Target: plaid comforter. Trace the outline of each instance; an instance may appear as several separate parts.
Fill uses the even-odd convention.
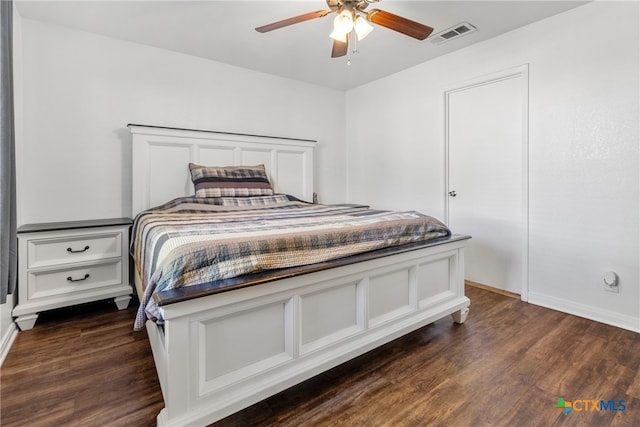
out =
[[[283,195],[257,197],[179,198],[160,206],[143,212],[136,217],[132,234],[131,249],[137,271],[145,286],[135,325],[136,330],[142,328],[147,317],[163,323],[161,313],[153,299],[153,293],[180,287],[204,283],[269,270],[316,263],[383,248],[434,239],[450,235],[449,229],[437,219],[413,211],[395,212],[356,207],[317,205],[305,203]]]

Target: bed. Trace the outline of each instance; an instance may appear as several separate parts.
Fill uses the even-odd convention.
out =
[[[464,294],[464,249],[468,236],[452,235],[437,222],[416,212],[404,213],[421,237],[401,238],[388,247],[378,242],[390,240],[388,234],[368,231],[348,241],[337,234],[324,242],[334,253],[308,259],[295,255],[267,259],[268,268],[239,266],[236,274],[207,276],[179,287],[173,270],[163,271],[158,266],[182,249],[148,251],[144,244],[132,250],[137,264],[134,270],[136,290],[142,302],[136,325],[147,329],[165,404],[157,418],[158,426],[206,425],[438,319],[451,315],[456,322],[464,323],[470,302]],[[157,241],[187,241],[199,247],[210,240],[201,225],[209,220],[208,211],[214,211],[224,237],[242,246],[242,239],[229,237],[248,235],[240,216],[247,215],[257,223],[281,221],[277,235],[288,234],[293,225],[306,227],[292,245],[302,248],[298,253],[307,255],[300,236],[315,236],[307,240],[327,239],[325,231],[319,231],[320,223],[339,224],[356,217],[357,227],[380,218],[395,223],[397,214],[351,205],[330,206],[307,203],[315,198],[313,190],[315,141],[134,125],[128,125],[132,135],[133,171],[132,212],[140,215],[132,234],[134,242],[147,232]],[[230,166],[263,165],[274,194],[245,194],[199,198],[194,196],[206,187],[195,185],[186,165]],[[178,235],[168,226],[189,214],[188,237]],[[195,269],[184,277],[200,276],[202,270]],[[365,247],[353,252],[353,247],[366,243]],[[152,282],[156,292],[147,291]],[[227,258],[236,261],[236,252]]]

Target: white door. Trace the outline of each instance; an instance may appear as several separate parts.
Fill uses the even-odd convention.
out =
[[[455,89],[447,92],[447,126],[449,162],[448,167],[448,189],[449,225],[453,233],[472,235],[465,256],[465,279],[517,294],[526,293],[526,236],[524,232],[527,206],[526,176],[522,169],[526,169],[526,129],[526,85],[522,84],[527,75],[517,73],[486,80]]]

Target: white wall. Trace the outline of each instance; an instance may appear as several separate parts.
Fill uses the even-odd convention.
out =
[[[20,186],[18,224],[40,222],[130,216],[131,185],[130,136],[126,124],[131,123],[312,139],[318,140],[316,186],[321,201],[332,202],[345,200],[344,92],[293,81],[207,60],[35,21],[23,19],[24,88],[24,142],[19,148],[22,160],[19,170]]]
[[[529,301],[627,328],[640,331],[639,216],[639,11],[637,2],[597,2],[588,4],[347,92],[347,123],[367,124],[360,126],[347,126],[347,166],[348,200],[393,208],[416,208],[440,217],[445,213],[444,104],[443,91],[456,83],[523,64],[529,64],[530,84],[530,228]],[[620,294],[605,293],[602,289],[602,273],[608,270],[618,271],[620,279]]]

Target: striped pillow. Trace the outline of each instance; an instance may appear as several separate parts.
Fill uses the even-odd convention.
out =
[[[189,163],[189,169],[191,174],[191,178],[195,188],[195,193],[196,197],[222,197],[227,196],[234,197],[239,196],[243,197],[254,196],[269,196],[274,194],[271,184],[266,174],[264,165],[250,166],[207,167]]]

